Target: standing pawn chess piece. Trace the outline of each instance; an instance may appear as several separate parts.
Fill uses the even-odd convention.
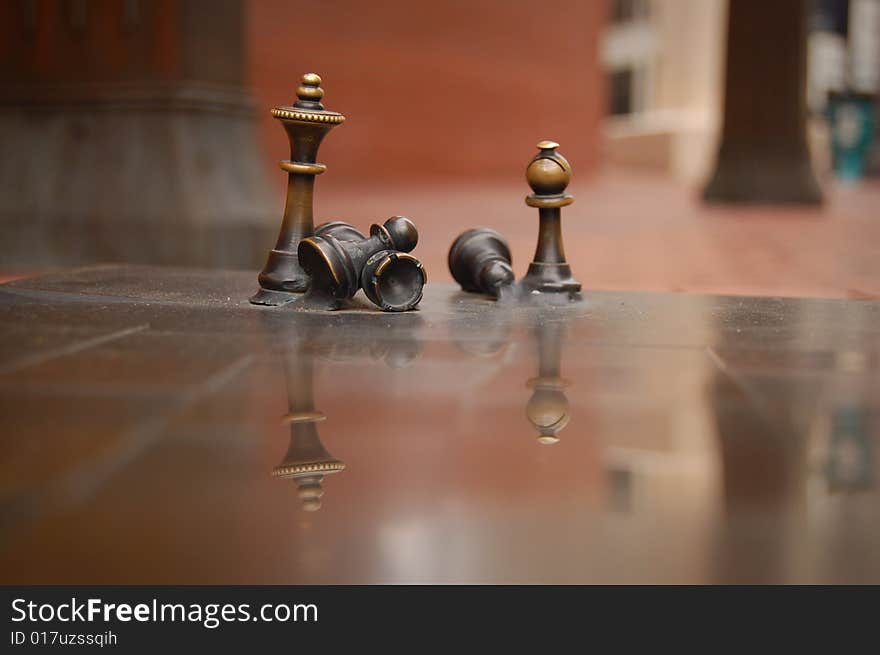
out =
[[[312,288],[315,293],[327,296],[338,303],[353,296],[362,287],[368,298],[385,311],[406,311],[414,308],[421,299],[426,276],[420,261],[407,253],[416,247],[418,239],[417,230],[410,220],[397,215],[389,219],[382,225],[372,224],[369,238],[359,241],[343,241],[331,235],[315,236],[302,240],[298,248],[299,260],[311,278]]]
[[[561,227],[561,208],[572,203],[574,198],[565,192],[571,178],[571,167],[568,161],[556,151],[557,143],[545,140],[536,144],[539,151],[531,160],[526,171],[527,182],[534,192],[525,198],[526,204],[539,210],[539,234],[535,255],[526,275],[519,284],[526,293],[560,293],[577,294],[581,289],[581,284],[574,278],[565,257]]]
[[[537,342],[538,362],[538,376],[528,381],[527,386],[533,390],[526,408],[527,417],[539,434],[537,441],[542,444],[555,444],[560,440],[558,435],[568,424],[570,420],[569,402],[563,390],[569,383],[560,376],[564,324],[556,322],[538,324],[535,329],[535,338]]]
[[[511,266],[512,260],[509,247],[502,235],[490,228],[474,228],[461,233],[453,243],[448,254],[448,266],[453,277],[465,292],[483,293],[498,298],[506,288],[510,288],[516,278]]]
[[[273,117],[280,121],[287,134],[291,149],[291,159],[280,162],[281,169],[288,173],[287,197],[281,227],[275,248],[270,251],[266,264],[258,278],[261,289],[249,300],[254,304],[275,306],[282,305],[302,297],[309,287],[309,278],[298,261],[297,248],[302,239],[313,235],[313,196],[315,176],[325,172],[326,166],[315,161],[321,141],[331,129],[346,120],[342,114],[325,110],[321,102],[324,92],[320,86],[321,78],[312,72],[302,76],[302,83],[297,89],[297,100],[294,105],[277,107],[272,110]]]
[[[323,446],[316,425],[327,417],[315,408],[313,388],[314,380],[314,353],[302,339],[293,351],[287,352],[285,372],[287,384],[289,412],[281,420],[290,427],[290,438],[288,450],[281,463],[272,470],[272,476],[296,481],[298,493],[304,510],[313,511],[320,509],[323,492],[322,482],[325,476],[343,471],[346,465],[331,455]]]

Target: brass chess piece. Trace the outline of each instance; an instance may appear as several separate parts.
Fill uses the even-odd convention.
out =
[[[412,222],[403,216],[389,218],[383,225],[371,225],[370,237],[359,241],[341,240],[331,234],[318,235],[301,240],[298,249],[299,261],[311,278],[313,292],[325,295],[337,302],[353,297],[361,287],[369,299],[385,311],[406,311],[414,308],[421,299],[426,277],[422,264],[409,253],[417,245],[418,233]]]
[[[280,162],[280,168],[288,173],[287,197],[281,227],[276,245],[270,252],[265,266],[258,278],[261,289],[249,300],[255,304],[275,306],[282,305],[302,297],[309,287],[309,279],[299,262],[297,248],[302,239],[313,235],[313,197],[315,177],[326,170],[326,165],[315,162],[321,141],[331,129],[346,120],[342,114],[324,109],[322,102],[324,92],[321,87],[321,79],[316,73],[303,74],[301,85],[297,89],[297,100],[293,106],[280,106],[272,109],[272,116],[280,121],[287,134],[291,149],[290,159]]]
[[[581,290],[581,285],[573,276],[565,256],[561,226],[561,208],[572,203],[574,198],[565,192],[571,178],[571,167],[568,161],[556,151],[560,144],[545,140],[536,144],[539,151],[531,160],[526,171],[527,182],[534,192],[525,198],[526,204],[539,210],[539,234],[535,255],[526,275],[520,282],[520,286],[525,293],[564,293],[575,294]]]
[[[513,284],[515,278],[509,246],[501,234],[490,228],[474,228],[461,233],[453,243],[448,254],[448,264],[451,274],[464,291],[482,293],[498,298],[504,289]]]

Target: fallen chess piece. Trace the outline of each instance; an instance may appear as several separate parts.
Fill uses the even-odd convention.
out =
[[[509,287],[515,281],[515,275],[511,265],[512,261],[509,247],[503,236],[490,228],[475,228],[466,231],[457,237],[449,250],[448,263],[451,274],[464,291],[482,293],[498,298],[501,294],[503,289]]]
[[[361,287],[369,299],[384,311],[407,311],[415,308],[421,299],[426,277],[422,264],[409,253],[417,245],[418,233],[412,222],[403,216],[389,218],[383,225],[371,225],[370,237],[358,241],[343,240],[329,233],[303,239],[298,246],[298,259],[311,280],[312,293],[325,296],[337,302],[353,297]]]
[[[556,151],[558,144],[547,140],[537,143],[539,151],[530,161],[526,171],[526,177],[533,193],[526,197],[526,204],[539,209],[539,232],[535,255],[524,278],[514,284],[509,246],[498,232],[488,228],[477,228],[468,230],[457,237],[450,248],[448,259],[450,271],[465,292],[483,293],[502,300],[508,297],[524,299],[539,297],[578,300],[581,284],[574,278],[565,256],[561,226],[561,208],[573,203],[573,197],[565,192],[571,178],[571,167],[567,160]]]

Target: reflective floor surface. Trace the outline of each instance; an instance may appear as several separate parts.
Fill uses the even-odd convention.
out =
[[[880,442],[880,302],[587,292],[583,302],[565,307],[506,306],[430,283],[419,312],[386,315],[363,308],[324,313],[250,306],[254,273],[217,273],[138,267],[95,267],[0,285],[0,572],[5,583],[199,583],[666,582],[880,582],[880,508],[877,489]]]

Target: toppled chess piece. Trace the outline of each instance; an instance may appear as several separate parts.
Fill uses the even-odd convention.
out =
[[[389,219],[382,225],[371,225],[370,237],[359,241],[344,241],[330,234],[303,239],[298,246],[299,261],[310,277],[313,292],[324,295],[338,302],[354,296],[358,289],[363,288],[368,298],[385,311],[406,311],[412,309],[420,302],[426,275],[420,261],[407,253],[415,248],[419,235],[413,223],[404,217],[396,216]]]
[[[302,76],[302,83],[297,89],[297,100],[294,105],[277,107],[272,110],[272,116],[281,122],[290,141],[291,159],[280,162],[280,168],[288,173],[287,197],[281,227],[275,248],[270,251],[266,264],[258,278],[261,289],[249,300],[255,304],[276,306],[285,304],[301,297],[309,288],[309,278],[298,261],[297,248],[302,239],[313,235],[313,196],[315,176],[324,172],[327,166],[316,162],[317,153],[322,140],[331,129],[345,120],[343,114],[325,110],[321,102],[324,93],[321,87],[321,79],[317,74],[309,73]]]
[[[510,250],[506,241],[498,232],[489,228],[475,228],[466,231],[459,235],[451,246],[448,257],[448,263],[451,274],[464,291],[482,293],[498,298],[504,288],[512,284],[516,278],[511,265],[512,261]]]
[[[581,284],[573,278],[570,267],[566,261],[561,228],[561,208],[572,203],[574,198],[565,192],[571,178],[571,167],[568,161],[556,151],[560,144],[545,139],[537,144],[539,151],[531,160],[526,171],[527,181],[533,191],[525,200],[526,204],[539,210],[539,234],[535,255],[526,275],[519,284],[525,292],[558,293],[578,293],[581,289]]]

